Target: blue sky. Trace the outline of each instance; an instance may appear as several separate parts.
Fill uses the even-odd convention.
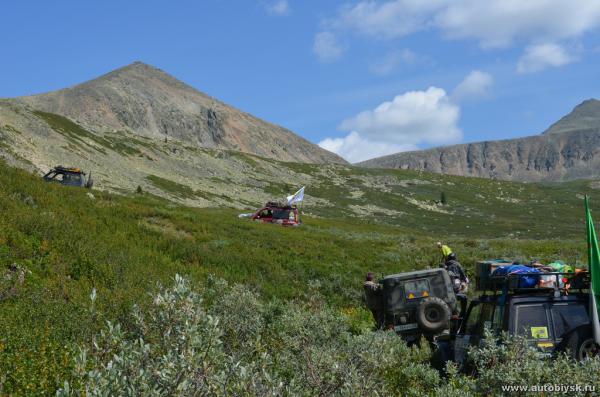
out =
[[[82,82],[137,60],[157,66],[198,89],[250,113],[283,126],[354,161],[388,153],[447,144],[538,134],[584,99],[600,96],[600,0],[533,0],[528,2],[509,0],[415,0],[357,1],[275,0],[118,1],[106,0],[101,2],[23,0],[1,4],[0,98],[50,91]]]

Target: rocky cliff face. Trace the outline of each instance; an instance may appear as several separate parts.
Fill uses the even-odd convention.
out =
[[[553,125],[541,135],[509,140],[481,142],[443,147],[421,151],[399,153],[370,160],[357,164],[364,167],[377,168],[396,168],[421,170],[447,174],[521,181],[558,181],[582,178],[592,178],[600,176],[600,101],[591,99],[579,105],[569,114]]]
[[[284,161],[315,163],[346,163],[343,159],[307,141],[288,130],[259,119],[225,104],[187,85],[158,69],[140,62],[136,62],[91,81],[69,88],[50,93],[14,99],[8,102],[26,112],[27,110],[40,111],[64,116],[80,124],[93,133],[126,131],[135,135],[156,140],[174,139],[193,146],[206,148],[235,150]],[[4,100],[0,113],[5,115],[11,111]]]

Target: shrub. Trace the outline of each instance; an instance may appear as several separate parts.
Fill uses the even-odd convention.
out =
[[[552,360],[542,360],[525,339],[503,337],[498,341],[489,333],[482,348],[470,350],[475,376],[460,374],[454,364],[447,364],[445,379],[428,364],[431,352],[425,342],[423,348],[409,347],[393,332],[380,331],[372,332],[353,330],[347,315],[325,304],[316,286],[312,286],[305,299],[293,301],[274,300],[265,303],[257,293],[242,285],[232,285],[212,276],[201,291],[195,291],[186,279],[176,275],[173,285],[168,288],[160,287],[145,310],[135,305],[126,327],[108,322],[103,330],[94,336],[90,345],[81,347],[73,364],[74,372],[58,392],[59,396],[143,395],[147,396],[228,395],[359,396],[450,396],[503,395],[503,385],[530,386],[552,384],[593,386],[600,391],[600,382],[596,376],[600,368],[600,359],[591,359],[579,364],[562,355]]]
[[[240,285],[230,286],[214,277],[201,292],[195,292],[186,279],[176,276],[173,286],[159,289],[146,311],[136,306],[131,313],[131,323],[126,331],[121,325],[108,322],[104,330],[95,336],[91,346],[82,346],[76,358],[75,371],[70,380],[65,382],[58,395],[145,395],[150,396],[183,395],[392,395],[396,394],[419,395],[440,381],[437,372],[426,365],[427,354],[417,348],[410,349],[392,332],[370,332],[356,335],[351,332],[345,316],[325,305],[316,293],[309,301],[298,301],[263,303],[257,294]],[[406,361],[413,362],[415,366],[405,366]]]

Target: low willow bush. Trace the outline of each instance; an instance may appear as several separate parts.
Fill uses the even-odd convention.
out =
[[[408,347],[392,332],[358,332],[349,323],[348,316],[327,306],[317,290],[310,287],[304,299],[295,301],[273,300],[265,303],[257,294],[242,285],[229,285],[224,281],[213,277],[201,291],[195,291],[187,279],[177,276],[173,285],[150,296],[151,302],[144,310],[134,306],[129,323],[121,325],[110,323],[76,354],[73,373],[58,392],[58,396],[103,396],[114,395],[175,396],[236,395],[269,396],[291,395],[296,396],[444,396],[503,395],[502,387],[506,385],[533,385],[551,383],[593,385],[600,391],[600,383],[596,378],[600,370],[600,361],[595,359],[579,364],[562,357],[552,361],[540,360],[522,340],[505,340],[499,344],[490,337],[486,346],[472,353],[478,376],[460,375],[454,365],[448,365],[446,377],[442,378],[428,363],[431,351],[427,348]],[[93,292],[92,303],[97,299]]]
[[[437,372],[428,365],[429,351],[409,348],[394,333],[384,332],[354,334],[345,315],[326,306],[317,291],[309,291],[307,299],[302,301],[273,301],[265,303],[253,292],[240,285],[230,286],[222,280],[211,278],[205,289],[195,292],[187,279],[177,276],[171,288],[161,288],[152,298],[152,303],[144,310],[134,307],[129,325],[108,324],[104,330],[95,336],[90,346],[82,347],[77,357],[74,374],[57,394],[63,396],[142,395],[146,396],[189,395],[379,395],[404,394],[407,381],[412,390],[409,395],[421,395],[441,382]]]

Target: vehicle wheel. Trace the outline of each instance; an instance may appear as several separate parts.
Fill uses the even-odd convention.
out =
[[[579,361],[596,356],[600,353],[600,347],[595,342],[591,328],[587,327],[571,333],[567,338],[563,346],[560,350],[562,351],[566,351],[568,355],[574,359]]]
[[[447,328],[451,314],[450,308],[448,306],[442,299],[435,297],[429,297],[422,300],[417,309],[416,318],[419,325],[422,331],[432,333],[437,333]]]

